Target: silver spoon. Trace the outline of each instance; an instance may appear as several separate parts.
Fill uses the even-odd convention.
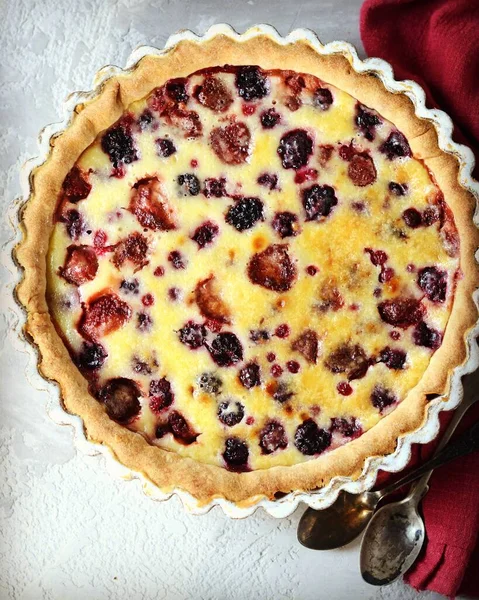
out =
[[[309,508],[304,512],[299,524],[297,535],[301,544],[311,549],[318,550],[327,550],[341,547],[351,542],[365,529],[372,517],[379,502],[385,497],[394,491],[427,473],[427,478],[423,487],[427,485],[431,468],[429,464],[425,464],[379,491],[365,492],[357,495],[342,491],[334,504],[327,508],[319,511]],[[464,377],[464,386],[465,392],[463,400],[456,410],[455,414],[436,451],[437,454],[447,443],[466,411],[479,397],[473,395],[476,388],[478,373]]]
[[[454,459],[479,449],[479,421],[474,426],[453,443],[442,450],[436,453],[434,457],[420,468],[421,472],[427,471],[425,475],[415,484],[409,494],[403,500],[389,504],[383,507],[372,517],[362,540],[360,556],[360,568],[363,579],[370,584],[379,586],[390,584],[401,576],[412,566],[419,554],[425,538],[425,529],[424,522],[418,511],[418,504],[428,489],[428,482],[433,469]]]

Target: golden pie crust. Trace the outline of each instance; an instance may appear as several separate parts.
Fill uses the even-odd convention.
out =
[[[435,129],[429,122],[416,116],[412,102],[405,96],[387,91],[377,77],[367,73],[358,74],[343,55],[321,55],[305,40],[282,46],[265,34],[241,42],[222,35],[203,41],[182,41],[162,55],[143,57],[131,72],[107,79],[95,99],[77,106],[69,128],[51,140],[51,151],[46,162],[34,170],[31,180],[32,192],[22,214],[23,240],[16,250],[16,258],[24,270],[24,277],[17,289],[18,299],[27,311],[26,331],[39,349],[41,357],[39,368],[42,375],[59,383],[65,409],[83,419],[88,439],[107,445],[121,463],[142,474],[165,492],[182,488],[204,504],[219,496],[240,504],[250,504],[262,497],[272,498],[278,493],[319,488],[327,484],[334,476],[359,477],[367,458],[392,453],[399,437],[419,428],[425,420],[429,394],[448,394],[451,371],[467,359],[466,335],[477,319],[477,310],[471,296],[478,285],[479,277],[474,255],[479,243],[479,233],[473,223],[474,198],[458,181],[459,166],[456,158],[440,150]],[[88,383],[75,366],[51,319],[46,297],[46,261],[58,197],[64,179],[80,155],[95,139],[97,135],[117,121],[130,104],[142,98],[169,79],[182,77],[217,64],[244,65],[260,64],[263,69],[281,69],[310,74],[345,91],[365,105],[373,108],[405,134],[415,158],[422,159],[434,177],[453,213],[460,240],[460,269],[463,276],[457,280],[454,302],[441,347],[435,352],[421,380],[396,409],[360,437],[330,452],[303,463],[241,473],[231,472],[218,466],[198,462],[149,444],[143,437],[125,428],[108,417],[103,406],[88,392]]]

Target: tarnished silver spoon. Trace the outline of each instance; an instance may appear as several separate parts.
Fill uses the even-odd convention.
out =
[[[389,504],[379,509],[372,518],[365,532],[362,542],[360,556],[360,568],[363,579],[370,584],[379,586],[390,584],[402,575],[412,566],[419,554],[425,538],[425,528],[423,520],[418,511],[418,505],[428,488],[428,481],[433,469],[454,459],[468,454],[479,449],[479,421],[474,426],[453,443],[446,447],[420,468],[423,473],[426,468],[428,471],[403,500]]]
[[[385,497],[399,488],[412,482],[424,475],[424,482],[418,482],[416,489],[422,484],[425,493],[432,467],[426,463],[397,481],[378,491],[366,492],[356,495],[345,492],[341,492],[334,504],[324,510],[316,510],[309,508],[305,511],[299,523],[297,535],[301,544],[311,549],[318,550],[327,550],[341,547],[353,541],[368,525],[380,501]],[[478,376],[477,372],[464,378],[464,397],[447,429],[443,435],[436,451],[436,456],[446,445],[465,413],[479,398],[476,394]]]

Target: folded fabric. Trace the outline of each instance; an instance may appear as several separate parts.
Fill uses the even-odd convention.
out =
[[[455,124],[454,139],[470,146],[476,155],[476,178],[479,172],[479,2],[475,0],[366,0],[362,6],[360,22],[363,45],[368,55],[382,58],[392,64],[397,79],[413,79],[425,89],[429,105],[439,107],[449,114]],[[436,471],[431,479],[429,491],[422,504],[427,533],[426,544],[419,559],[405,578],[414,588],[433,590],[450,597],[460,593],[479,597],[479,457],[477,453],[452,463]],[[414,449],[413,461],[424,460],[433,450],[435,443]],[[479,405],[470,411],[460,429],[463,430],[479,419]],[[445,414],[441,421],[448,421]]]
[[[367,55],[383,58],[392,64],[397,79],[413,79],[425,89],[430,104],[445,110],[452,118],[456,126],[455,135],[456,140],[470,146],[477,158],[479,154],[479,105],[477,100],[479,91],[479,2],[475,0],[366,0],[362,6],[360,18],[361,36]],[[477,159],[475,175],[479,177],[479,167]]]

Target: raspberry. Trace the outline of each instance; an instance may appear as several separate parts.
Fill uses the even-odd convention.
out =
[[[205,180],[203,194],[208,198],[212,197],[219,198],[223,197],[228,195],[225,187],[226,183],[226,179],[224,178],[217,179],[213,178],[209,178]]]
[[[364,251],[369,254],[371,262],[374,266],[383,265],[387,261],[388,257],[387,253],[381,250],[377,250],[375,251],[370,248],[365,248]]]
[[[276,328],[275,333],[276,336],[282,339],[287,338],[290,334],[290,327],[286,324],[281,324]]]
[[[345,382],[339,382],[337,385],[337,390],[340,394],[344,396],[348,396],[352,394],[353,393],[353,389],[349,383]]]
[[[149,292],[142,297],[142,304],[147,307],[153,305],[154,303],[154,297]]]
[[[271,375],[276,378],[280,377],[282,375],[283,371],[283,370],[280,365],[276,364],[273,364],[271,368]]]
[[[291,360],[286,363],[286,366],[289,372],[294,374],[298,373],[300,369],[300,365],[297,361],[293,360]]]

